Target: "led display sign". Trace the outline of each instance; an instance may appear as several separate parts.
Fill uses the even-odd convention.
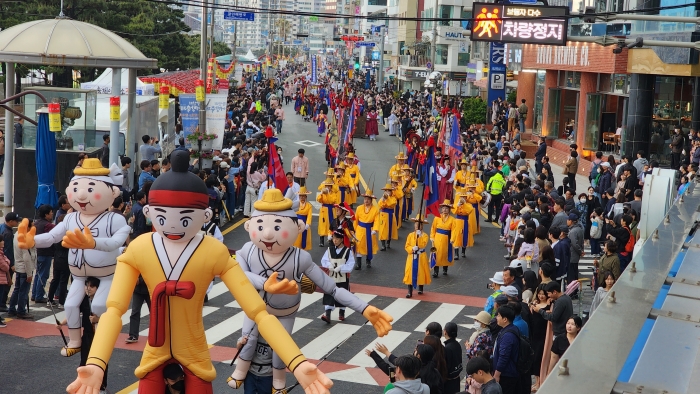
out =
[[[473,3],[473,11],[474,19],[471,30],[471,41],[478,41],[524,43],[555,45],[566,45],[567,35],[568,19],[561,16],[568,16],[568,7],[535,6],[511,4]]]

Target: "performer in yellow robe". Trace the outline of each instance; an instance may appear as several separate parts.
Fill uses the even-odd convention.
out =
[[[459,252],[458,248],[462,248],[462,257],[466,257],[466,247],[472,247],[474,243],[474,234],[476,230],[476,217],[474,207],[466,200],[473,192],[462,189],[457,192],[455,201],[453,207],[452,212],[455,216],[455,221],[454,230],[455,234],[453,246],[454,248],[454,259],[459,260]]]
[[[389,179],[403,175],[402,174],[402,169],[405,164],[406,164],[407,158],[403,152],[399,152],[399,153],[395,158],[397,161],[397,163],[391,167],[390,167],[388,175]]]
[[[352,206],[357,203],[358,196],[360,195],[359,188],[360,176],[360,172],[359,168],[355,163],[355,156],[353,152],[349,152],[345,158],[345,164],[346,166],[345,171],[350,189],[349,194],[346,198],[346,201]]]
[[[383,197],[379,199],[377,206],[380,212],[378,218],[379,222],[378,227],[378,234],[382,246],[380,250],[383,251],[390,247],[391,239],[398,239],[398,237],[394,238],[392,236],[397,230],[394,224],[394,209],[397,203],[395,198],[392,195],[393,188],[392,188],[391,184],[387,184],[382,190],[384,191]]]
[[[331,233],[330,222],[333,218],[333,205],[340,203],[340,194],[338,190],[335,186],[335,182],[332,178],[332,172],[327,172],[327,179],[321,184],[320,189],[321,193],[316,196],[316,201],[322,204],[319,214],[318,234],[320,238],[319,245],[320,247],[324,247],[326,238]]]
[[[355,210],[355,236],[357,240],[355,256],[356,256],[355,270],[361,270],[362,266],[362,257],[366,255],[366,264],[367,268],[371,268],[371,263],[378,249],[378,245],[376,236],[379,228],[379,219],[380,211],[378,207],[373,205],[373,200],[377,198],[373,194],[371,189],[367,189],[363,195],[364,200],[362,205]]]
[[[404,193],[403,204],[401,212],[401,216],[404,221],[409,219],[412,212],[413,206],[414,192],[417,187],[417,181],[413,178],[412,169],[408,165],[404,165],[403,170],[403,189]]]
[[[335,167],[336,173],[335,181],[338,188],[340,192],[340,200],[339,204],[347,203],[349,204],[348,200],[351,196],[350,185],[350,178],[345,171],[346,167],[345,163],[343,161]]]
[[[312,249],[311,231],[313,207],[307,201],[308,195],[312,193],[304,186],[301,186],[298,193],[299,201],[299,209],[296,211],[298,220],[305,223],[304,229],[300,232],[294,245],[296,247],[307,251]]]
[[[471,203],[474,208],[476,212],[476,234],[480,233],[480,211],[481,213],[480,203],[483,198],[482,195],[485,189],[483,181],[480,178],[482,171],[479,171],[475,163],[472,163],[470,171],[469,178],[465,187],[474,192],[467,200]]]
[[[397,203],[394,209],[394,230],[392,233],[392,239],[398,239],[398,229],[402,226],[401,213],[404,203],[403,179],[400,175],[399,177],[393,178],[391,182],[393,188],[392,196],[396,199]]]
[[[408,235],[406,240],[405,249],[408,254],[405,265],[403,283],[407,285],[408,291],[406,298],[411,298],[413,294],[413,289],[418,288],[418,295],[423,294],[423,286],[431,283],[430,271],[427,246],[428,246],[429,236],[423,232],[423,225],[429,222],[424,220],[420,212],[416,218],[410,219],[414,222],[414,231]]]
[[[436,264],[434,268],[433,277],[436,278],[439,272],[439,267],[443,267],[443,275],[447,275],[447,269],[454,264],[453,255],[453,239],[455,235],[454,229],[455,225],[455,219],[449,214],[452,206],[449,200],[445,200],[440,206],[440,211],[441,215],[433,220],[431,230],[431,237],[432,244],[436,249]]]
[[[459,171],[456,172],[454,182],[454,189],[455,195],[470,182],[470,177],[469,164],[466,159],[462,159],[459,164]]]

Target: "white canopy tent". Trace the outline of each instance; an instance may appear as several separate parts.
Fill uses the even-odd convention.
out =
[[[247,59],[251,61],[257,61],[258,59],[252,52],[249,48],[249,50],[248,52],[244,57]]]
[[[107,68],[97,79],[91,82],[81,83],[81,88],[84,89],[97,90],[98,93],[103,94],[111,94],[112,82],[112,68]],[[154,86],[151,84],[146,84],[137,78],[136,81],[136,94],[140,96],[154,96]],[[121,94],[128,94],[128,69],[122,67],[121,72],[122,76],[121,79]]]

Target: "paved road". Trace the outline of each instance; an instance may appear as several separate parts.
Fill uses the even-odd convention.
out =
[[[405,224],[391,250],[378,253],[372,268],[353,272],[351,290],[362,298],[394,315],[394,329],[387,338],[379,339],[398,355],[412,352],[427,323],[434,320],[443,323],[454,321],[461,325],[458,338],[468,338],[472,331],[468,327],[473,321],[465,316],[478,313],[490,293],[486,286],[489,277],[505,265],[503,245],[498,240],[498,228],[483,222],[482,233],[475,238],[475,246],[467,250],[467,258],[459,260],[447,275],[435,279],[422,296],[405,299],[406,290],[402,280],[406,254],[402,248],[409,226]],[[327,359],[320,366],[335,382],[334,393],[379,393],[389,379],[374,366],[372,360],[363,353],[377,342],[376,334],[360,314],[348,313],[345,322],[339,322],[335,313],[333,324],[328,325],[319,319],[323,311],[320,292],[303,296],[302,305],[292,336],[308,357],[314,360]],[[53,320],[49,309],[32,306],[32,313],[38,318],[33,322],[8,320],[8,327],[0,330],[0,379],[3,383],[1,393],[61,393],[75,375],[79,358],[65,359],[59,355],[60,338],[52,324]],[[231,392],[224,380],[232,371],[228,364],[235,353],[233,348],[240,333],[243,313],[222,283],[217,283],[209,296],[210,300],[203,308],[205,330],[218,376],[214,384],[214,393]],[[323,139],[317,136],[313,123],[303,122],[290,105],[286,107],[287,117],[279,143],[283,147],[284,162],[290,163],[298,148],[304,147],[310,160],[311,173],[308,184],[313,191],[324,178],[325,165]],[[108,389],[113,393],[135,393],[137,386],[133,371],[138,364],[148,334],[148,310],[142,308],[141,339],[137,344],[124,344],[128,331],[128,311],[122,320],[124,325],[110,364]],[[360,139],[354,141],[361,161],[363,181],[373,183],[376,190],[386,182],[386,174],[400,147],[398,140],[382,132],[377,142]],[[249,239],[240,219],[226,229],[225,242],[230,249],[238,249]],[[319,262],[323,252],[316,239],[311,253],[315,261]],[[288,385],[294,384],[293,376],[288,374]]]

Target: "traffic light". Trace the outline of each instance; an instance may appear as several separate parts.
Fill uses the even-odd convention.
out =
[[[355,70],[360,69],[360,63],[359,56],[356,56],[354,59],[354,68],[357,69]]]

